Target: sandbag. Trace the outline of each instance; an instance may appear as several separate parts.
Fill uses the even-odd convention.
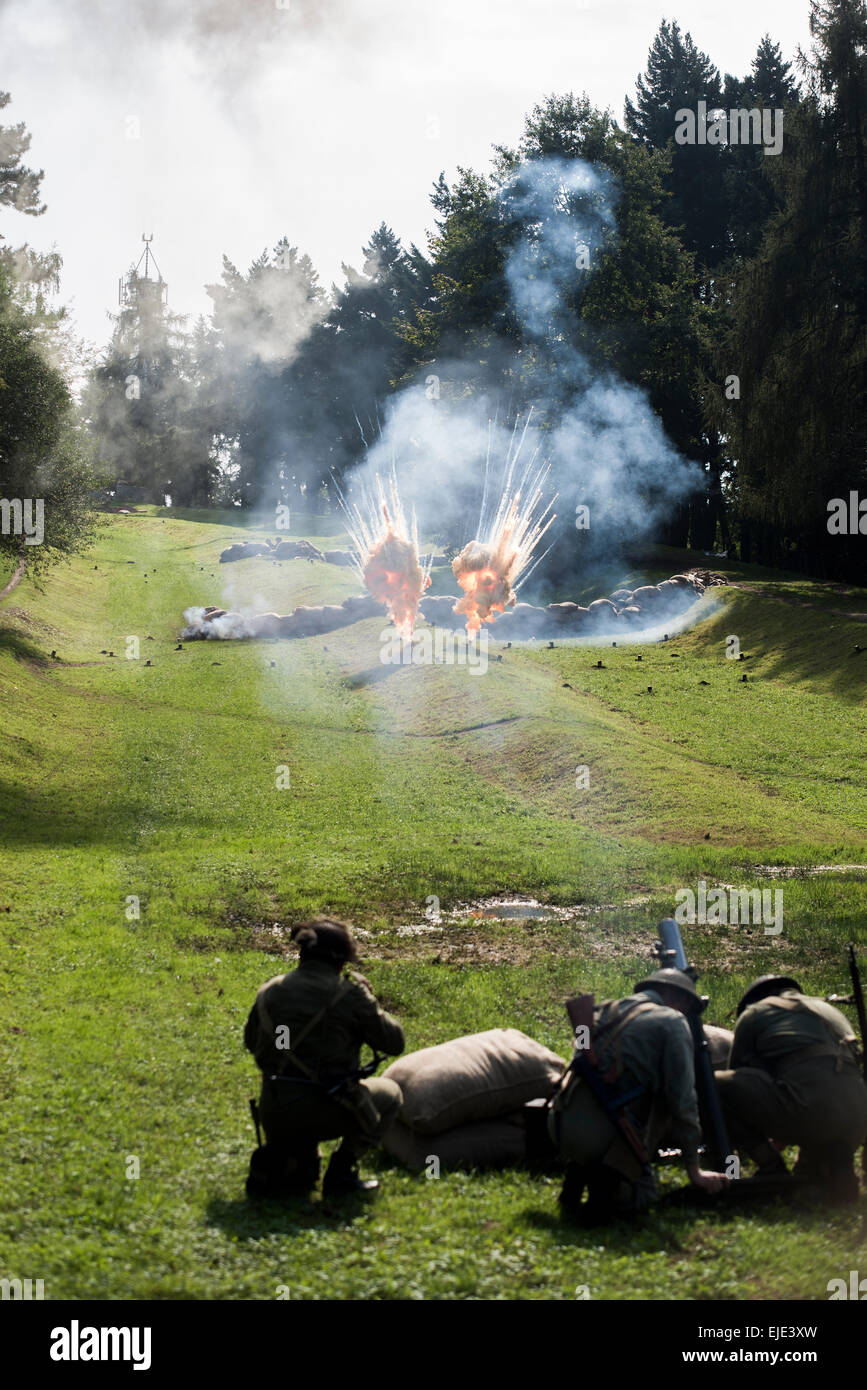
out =
[[[734,1035],[732,1030],[704,1023],[703,1030],[708,1042],[708,1047],[713,1070],[724,1070],[728,1068],[730,1051]]]
[[[579,607],[576,603],[569,601],[547,605],[546,612],[552,622],[558,625],[565,625],[573,618]]]
[[[523,1164],[526,1157],[526,1140],[523,1112],[517,1111],[492,1119],[463,1124],[434,1135],[419,1134],[399,1119],[393,1122],[380,1141],[383,1148],[396,1159],[414,1169],[425,1169],[435,1157],[441,1168],[478,1168]]]
[[[399,1084],[403,1097],[400,1121],[418,1134],[434,1135],[463,1124],[500,1117],[534,1099],[549,1094],[567,1065],[561,1058],[517,1029],[494,1029],[452,1040],[402,1057],[389,1066],[382,1075]]]
[[[447,629],[454,630],[464,627],[466,619],[454,613],[454,606],[459,600],[459,596],[424,596],[419,603],[419,610],[422,617],[431,624],[440,626]]]
[[[512,608],[507,608],[502,615],[492,615],[488,622],[488,627],[496,637],[513,638],[519,640],[539,636],[543,630],[551,626],[546,610],[526,603],[518,602]]]
[[[647,609],[655,611],[662,606],[663,596],[657,587],[648,585],[640,587],[633,591],[632,603],[642,609]]]
[[[589,620],[594,627],[600,629],[612,624],[616,618],[616,607],[612,601],[603,597],[590,603],[588,610]]]
[[[324,554],[309,542],[305,540],[292,541],[288,540],[282,540],[273,545],[270,551],[270,557],[280,562],[297,558],[304,558],[310,560],[324,560]]]
[[[270,548],[266,543],[247,542],[230,545],[219,556],[219,563],[228,563],[269,553]]]

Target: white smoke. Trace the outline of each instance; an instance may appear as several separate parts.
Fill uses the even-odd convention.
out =
[[[181,639],[233,640],[241,638],[261,636],[259,621],[264,610],[254,605],[235,611],[228,611],[219,616],[208,617],[204,607],[190,607],[185,610],[183,616],[186,624],[181,633]]]
[[[537,416],[524,448],[550,463],[549,494],[559,493],[561,548],[575,543],[576,531],[566,540],[577,506],[589,507],[589,537],[594,554],[603,548],[610,556],[623,542],[643,536],[701,483],[701,471],[672,446],[643,389],[594,364],[580,346],[580,304],[603,253],[616,242],[616,210],[621,193],[613,173],[580,160],[549,158],[521,165],[499,195],[504,217],[520,219],[522,230],[505,267],[512,308],[525,340],[551,368],[533,404]],[[466,395],[467,363],[454,361],[431,364],[424,385],[410,386],[390,401],[384,430],[351,480],[357,485],[396,466],[404,499],[417,510],[422,535],[456,528],[463,541],[475,535],[487,472],[489,487],[498,485],[515,425],[496,395]]]

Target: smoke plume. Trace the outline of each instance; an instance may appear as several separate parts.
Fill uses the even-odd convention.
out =
[[[520,370],[519,355],[509,343],[493,353],[489,393],[465,395],[466,364],[459,359],[428,367],[425,380],[392,399],[381,437],[370,449],[356,480],[397,465],[403,494],[418,513],[422,532],[458,549],[476,539],[483,505],[490,490],[502,487],[514,428],[525,428],[528,406],[534,411],[526,448],[549,466],[549,496],[558,493],[555,568],[568,571],[615,556],[625,543],[647,536],[701,481],[700,469],[671,445],[643,390],[596,366],[576,342],[581,303],[602,254],[616,239],[616,210],[621,193],[613,173],[578,160],[550,158],[521,165],[499,194],[503,218],[516,220],[521,230],[505,266],[511,308],[525,344],[549,368],[522,416],[508,418],[501,382],[505,368]]]

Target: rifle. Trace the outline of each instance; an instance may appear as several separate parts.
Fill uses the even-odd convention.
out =
[[[262,1147],[262,1137],[259,1113],[257,1103],[254,1098],[250,1098],[249,1103],[251,1115],[254,1123],[257,1137],[257,1143],[260,1148]]]
[[[847,954],[850,976],[852,983],[852,994],[847,996],[832,995],[827,997],[827,1002],[854,1005],[857,1014],[861,1040],[861,1052],[862,1074],[867,1085],[867,1013],[854,943],[849,942],[847,949]],[[865,1136],[861,1160],[862,1171],[867,1172],[867,1136]]]
[[[703,1029],[701,1011],[694,1011],[687,1018],[693,1040],[696,1085],[701,1125],[709,1164],[715,1171],[723,1171],[732,1153],[718,1092],[716,1088],[707,1040]],[[695,981],[699,978],[697,970],[688,963],[678,924],[674,919],[668,918],[659,923],[659,938],[654,951],[662,966],[673,967],[688,975]]]

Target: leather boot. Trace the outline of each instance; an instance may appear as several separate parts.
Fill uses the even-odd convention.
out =
[[[379,1183],[374,1179],[362,1179],[358,1173],[356,1149],[344,1139],[338,1149],[332,1154],[323,1180],[322,1193],[324,1198],[371,1193],[378,1189]]]
[[[267,1144],[255,1149],[251,1156],[249,1172],[246,1182],[246,1194],[251,1200],[284,1199],[308,1194],[318,1181],[320,1164],[318,1149],[314,1146],[303,1153],[290,1153],[283,1147]]]
[[[587,1170],[585,1166],[575,1162],[570,1162],[566,1164],[564,1180],[558,1199],[562,1215],[566,1218],[574,1217],[580,1210],[583,1196],[587,1183]]]

